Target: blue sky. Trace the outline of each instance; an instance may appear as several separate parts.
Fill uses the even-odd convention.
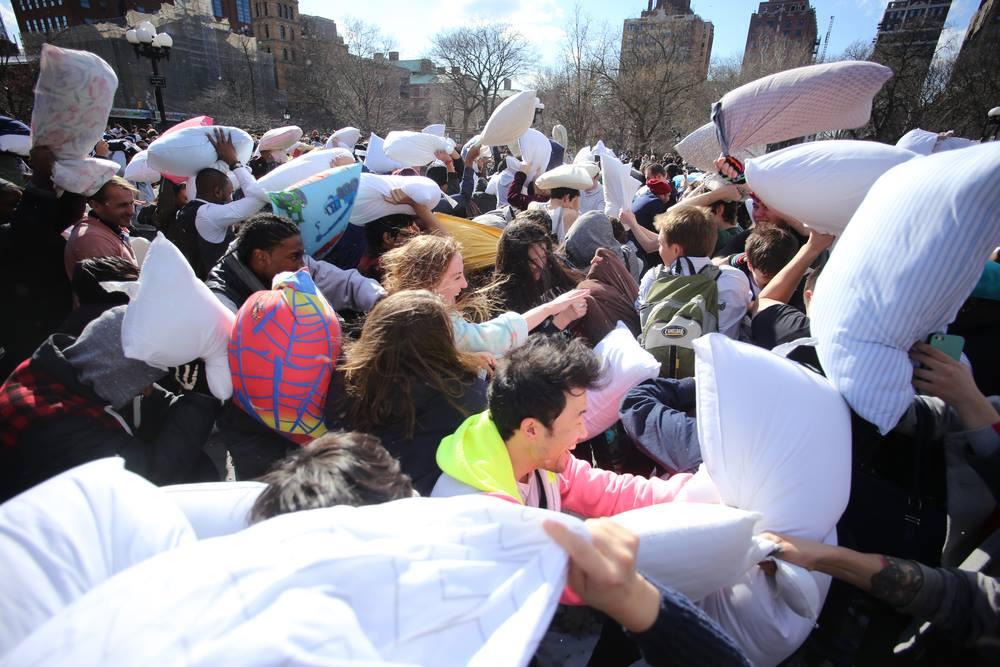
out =
[[[324,16],[339,21],[352,17],[380,25],[393,39],[403,58],[416,58],[427,54],[429,37],[443,27],[454,27],[480,20],[506,20],[518,27],[537,49],[540,66],[550,66],[556,61],[565,23],[573,12],[574,0],[300,0],[300,12]],[[830,16],[836,16],[828,51],[833,56],[856,40],[871,41],[887,0],[810,0],[816,9],[819,36],[825,35]],[[740,57],[743,51],[750,15],[759,4],[758,0],[692,0],[692,7],[701,17],[714,23],[715,31],[712,58]],[[644,0],[578,0],[584,11],[597,23],[620,28],[623,19],[636,17],[647,6]],[[959,44],[967,26],[978,5],[978,0],[953,0],[944,40],[957,38]],[[16,28],[10,0],[0,0],[0,11],[9,30]]]

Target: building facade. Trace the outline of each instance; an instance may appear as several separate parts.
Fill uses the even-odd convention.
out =
[[[887,62],[899,58],[904,53],[926,63],[923,67],[925,73],[935,53],[938,42],[949,12],[953,0],[892,0],[887,5],[882,20],[879,24],[874,44],[874,59],[880,62]]]
[[[254,0],[252,9],[253,33],[257,39],[260,48],[267,53],[273,54],[275,63],[275,84],[279,90],[286,90],[288,85],[304,62],[301,42],[302,36],[301,18],[298,8],[298,0]]]
[[[707,76],[714,36],[714,25],[694,14],[690,7],[690,0],[655,0],[649,0],[647,10],[642,11],[640,18],[624,20],[621,53],[622,67],[628,67],[631,63],[640,64],[649,57],[659,57],[666,51],[673,63],[687,65],[703,77]]]
[[[783,69],[812,64],[818,47],[816,13],[807,0],[767,0],[761,3],[751,17],[742,65],[745,70],[780,62]]]
[[[981,0],[980,6],[970,22],[959,55],[956,69],[974,63],[982,63],[987,66],[992,65],[995,69],[995,63],[990,63],[990,59],[996,59],[1000,45],[1000,0]]]
[[[74,26],[102,23],[123,23],[129,11],[154,14],[166,3],[156,0],[13,0],[11,4],[15,14],[21,34],[42,34],[51,35]],[[233,32],[246,32],[251,30],[250,0],[204,0],[209,6],[208,11],[217,18],[227,20]]]

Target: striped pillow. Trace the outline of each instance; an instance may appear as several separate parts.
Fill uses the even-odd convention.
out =
[[[1000,143],[992,143],[916,158],[891,169],[874,184],[842,236],[818,282],[811,312],[811,334],[818,339],[818,354],[826,374],[856,412],[886,433],[895,426],[913,399],[912,366],[906,352],[933,332],[945,331],[976,284],[991,250],[1000,243]]]

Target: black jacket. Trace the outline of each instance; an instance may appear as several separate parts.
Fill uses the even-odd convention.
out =
[[[226,296],[238,309],[255,292],[269,289],[270,286],[265,286],[252,270],[240,261],[235,252],[231,251],[222,257],[220,261],[212,267],[205,281],[211,291]]]
[[[141,419],[131,419],[140,427],[134,427],[109,407],[103,407],[109,418],[101,419],[82,413],[65,413],[34,419],[19,432],[14,446],[0,450],[0,502],[59,473],[86,462],[115,455],[124,457],[126,468],[159,485],[206,480],[213,467],[202,450],[211,432],[220,403],[212,397],[195,393],[177,396],[154,387],[152,395],[141,400]],[[100,409],[107,404],[91,388],[80,381],[74,368],[62,353],[76,339],[57,333],[44,342],[31,358],[31,363],[37,371],[55,379],[66,394],[85,397],[87,403]]]

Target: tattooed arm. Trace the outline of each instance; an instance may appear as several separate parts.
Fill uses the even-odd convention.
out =
[[[969,642],[988,634],[995,634],[1000,628],[1000,581],[982,574],[950,568],[931,568],[914,561],[887,556],[860,553],[843,547],[832,546],[804,539],[764,533],[764,537],[779,545],[775,557],[811,570],[824,573],[854,585],[902,612],[930,622],[959,642]]]

